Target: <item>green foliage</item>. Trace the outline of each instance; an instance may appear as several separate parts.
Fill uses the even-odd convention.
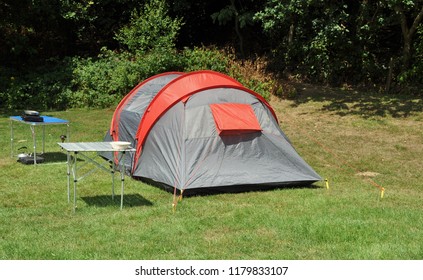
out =
[[[220,50],[215,47],[208,47],[210,48],[202,47],[195,47],[192,49],[185,48],[183,52],[183,57],[184,71],[192,71],[208,69],[224,73],[228,73],[231,64],[231,60],[229,55],[223,51]]]
[[[280,98],[285,99],[294,99],[298,97],[299,96],[298,93],[297,89],[292,85],[287,83],[283,83],[275,82],[275,83],[273,86],[272,94]]]
[[[187,72],[207,69],[216,71],[230,75],[241,82],[247,87],[257,92],[268,99],[271,91],[271,82],[258,79],[249,75],[242,71],[241,66],[236,64],[234,58],[234,54],[210,47],[212,48],[202,48],[186,49],[182,52],[170,51],[161,52],[157,50],[143,55],[139,54],[133,55],[126,53],[122,53],[118,54],[104,48],[102,54],[96,59],[74,59],[75,66],[72,79],[72,86],[73,90],[69,96],[70,107],[106,107],[115,105],[137,84],[141,81],[158,73],[173,71],[182,71]]]
[[[263,30],[270,33],[277,34],[283,30],[287,31],[289,29],[289,25],[297,18],[306,16],[308,12],[308,8],[315,0],[305,0],[307,1],[299,0],[284,1],[276,0],[268,0],[262,10],[255,14],[254,19],[261,22],[263,26]]]
[[[176,38],[183,21],[179,19],[172,19],[168,14],[166,3],[158,0],[152,0],[146,4],[141,12],[133,11],[130,23],[119,30],[115,37],[121,44],[126,46],[129,51],[113,52],[104,47],[97,58],[76,59],[72,82],[73,89],[70,107],[104,107],[111,106],[119,102],[128,91],[141,81],[148,77],[161,72],[170,71],[180,68],[180,60],[174,48]]]
[[[27,69],[46,65],[45,61],[52,58],[61,59],[68,57],[92,57],[95,61],[101,46],[119,52],[128,51],[133,55],[139,52],[145,54],[159,49],[163,51],[188,46],[192,48],[204,45],[233,45],[242,57],[267,54],[271,56],[274,72],[298,75],[310,81],[329,83],[337,85],[345,83],[381,86],[386,83],[391,58],[395,63],[393,79],[403,86],[408,83],[420,84],[418,48],[420,37],[415,31],[421,25],[423,0],[338,1],[318,0],[306,0],[220,1],[216,2],[188,0],[178,1],[141,0],[43,0],[21,1],[5,0],[0,2],[0,64],[18,71],[20,79],[27,75]]]
[[[159,52],[151,52],[142,56],[125,53],[116,53],[104,48],[97,58],[75,58],[58,61],[58,65],[35,70],[23,76],[18,76],[11,72],[3,69],[0,91],[0,99],[3,109],[12,110],[30,108],[39,110],[56,109],[72,107],[107,107],[116,105],[127,92],[141,81],[155,74],[168,71],[182,70],[183,59],[175,51]]]
[[[208,69],[226,74],[237,80],[246,87],[262,95],[265,99],[269,99],[272,91],[273,81],[264,78],[262,73],[257,74],[256,67],[250,63],[241,64],[236,61],[234,50],[229,49],[225,50],[221,50],[214,47],[201,47],[203,48],[196,47],[191,49],[186,48],[183,52],[183,70],[187,72],[192,71]]]
[[[232,64],[229,75],[233,77],[247,88],[252,90],[260,95],[267,100],[269,100],[274,86],[274,82],[268,78],[266,78],[262,75],[253,75],[257,74],[252,71],[247,71],[252,69],[250,66],[241,66],[236,64]]]
[[[84,56],[97,54],[101,46],[113,47],[117,45],[113,40],[114,33],[123,25],[127,23],[130,17],[130,11],[145,1],[133,0],[32,0],[19,1],[11,0],[0,1],[0,63],[20,69],[44,64],[45,60],[53,57],[64,58],[79,55]]]
[[[86,20],[91,21],[95,18],[92,16],[90,16],[90,11],[95,4],[95,2],[93,1],[78,1],[60,0],[59,2],[61,5],[61,13],[63,18],[75,21]]]
[[[124,27],[116,34],[115,38],[123,45],[127,47],[130,52],[134,53],[138,52],[145,53],[156,49],[169,50],[173,49],[175,45],[175,41],[182,24],[182,20],[177,18],[173,19],[168,14],[168,9],[165,2],[160,0],[152,0],[145,5],[142,11],[138,11],[134,10],[132,13],[130,24]]]
[[[117,101],[130,82],[133,82],[132,75],[128,74],[133,66],[129,60],[121,59],[116,56],[111,56],[107,54],[103,54],[97,59],[75,59],[75,68],[73,71],[72,84],[75,89],[70,100],[70,107],[105,107],[109,106]]]
[[[95,59],[90,58],[86,59],[75,59],[75,67],[73,71],[72,86],[74,89],[71,95],[69,106],[74,107],[100,107],[102,108],[115,105],[137,84],[141,81],[153,75],[163,72],[176,70],[180,68],[179,59],[175,52],[170,51],[164,52],[151,52],[144,55],[132,55],[128,53],[122,53],[118,54],[104,48],[101,54]]]
[[[271,92],[273,83],[268,81],[264,81],[264,82],[259,80],[251,79],[246,80],[243,82],[244,79],[238,79],[244,86],[256,92],[262,96],[265,99],[269,101],[270,99]]]
[[[220,2],[215,6],[202,1],[185,0],[181,2],[152,0],[147,1],[125,0],[84,1],[80,0],[7,1],[0,3],[0,100],[2,108],[10,110],[37,106],[39,110],[53,108],[80,107],[105,107],[114,105],[135,85],[146,78],[165,71],[192,71],[202,69],[210,69],[230,75],[248,87],[268,98],[271,91],[279,96],[296,95],[273,82],[271,77],[284,77],[284,73],[308,81],[336,85],[360,85],[383,88],[390,77],[389,88],[401,90],[408,88],[418,92],[423,82],[423,28],[418,23],[423,1],[397,0],[369,1],[286,0],[244,1],[242,6],[238,1]],[[250,58],[242,61],[236,59],[238,52],[222,50],[221,44],[238,44],[237,50],[244,55],[251,45],[257,46],[257,57],[267,56],[269,63],[264,67],[254,67],[254,57],[250,52]],[[214,27],[209,17],[223,25],[233,22],[232,32],[217,33],[219,38],[210,36],[204,18],[208,18],[209,24]],[[410,52],[406,52],[404,35],[408,34],[411,45]],[[211,42],[212,47],[196,46],[192,42]],[[409,65],[405,63],[411,57]]]
[[[10,109],[36,105],[39,110],[50,108],[79,107],[107,107],[116,104],[130,89],[141,81],[148,77],[161,72],[176,70],[180,69],[181,59],[177,56],[174,47],[176,36],[181,24],[179,19],[174,20],[167,16],[167,10],[165,4],[161,1],[152,0],[144,9],[142,13],[134,13],[131,24],[121,29],[117,36],[121,43],[126,44],[133,53],[123,52],[112,52],[104,46],[97,57],[65,59],[60,67],[53,68],[45,67],[40,71],[32,69],[22,78],[16,79],[14,75],[9,75],[11,80],[3,79],[0,89],[3,93],[1,101]],[[71,2],[65,11],[66,18],[73,20],[89,17],[89,10],[94,3],[90,1],[86,3]]]
[[[46,66],[33,69],[29,72],[24,74],[2,68],[1,71],[2,77],[0,89],[0,102],[5,110],[27,109],[41,110],[58,109],[62,109],[67,107],[68,103],[69,82],[71,78],[71,72],[72,64],[69,59],[59,60],[52,59]]]
[[[238,21],[239,27],[243,28],[249,25],[253,24],[253,19],[254,13],[248,10],[246,10],[243,6],[239,11],[235,5],[235,1],[231,1],[231,5],[226,6],[218,12],[212,14],[211,17],[213,20],[213,22],[218,22],[220,26],[221,25],[225,25],[229,22],[234,21]]]
[[[351,73],[355,56],[355,48],[353,38],[351,36],[352,31],[348,24],[351,20],[347,5],[341,3],[337,3],[328,4],[323,1],[298,1],[294,0],[290,1],[276,1],[270,0],[265,8],[256,14],[255,19],[261,22],[264,30],[273,37],[279,36],[284,39],[279,40],[279,44],[274,53],[276,59],[282,61],[279,65],[286,68],[290,67],[294,72],[299,71],[307,78],[314,81],[337,83],[345,77],[346,73]],[[350,57],[345,57],[346,53]]]
[[[273,49],[274,71],[283,71],[301,75],[310,81],[338,85],[347,82],[355,84],[360,83],[367,85],[385,84],[388,74],[389,62],[392,58],[397,62],[402,55],[406,61],[406,54],[401,42],[404,36],[404,29],[401,33],[401,21],[412,23],[415,19],[423,3],[422,1],[395,0],[389,1],[369,1],[357,2],[310,0],[305,1],[293,0],[268,0],[260,12],[256,12],[255,19],[261,23],[263,29],[271,40],[279,37]]]
[[[187,72],[206,69],[224,73],[233,77],[249,88],[257,92],[268,99],[272,90],[272,82],[264,79],[257,75],[252,75],[256,71],[254,66],[249,66],[237,64],[233,51],[225,51],[212,47],[196,47],[192,49],[187,48],[179,53],[174,50],[156,50],[143,54],[132,54],[125,52],[119,53],[103,48],[97,58],[74,58],[55,62],[56,66],[52,66],[35,71],[19,78],[10,72],[1,75],[2,79],[0,90],[1,102],[8,110],[30,108],[41,110],[57,108],[80,107],[96,107],[103,108],[116,105],[134,86],[143,80],[156,74],[171,71],[182,71]]]

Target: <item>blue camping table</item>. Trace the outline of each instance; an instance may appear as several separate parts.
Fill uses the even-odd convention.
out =
[[[112,199],[114,199],[114,177],[116,165],[121,165],[120,171],[121,175],[121,194],[120,209],[124,208],[123,207],[124,182],[125,168],[125,156],[126,152],[135,152],[134,148],[129,147],[125,149],[117,149],[113,148],[110,142],[77,142],[73,143],[58,143],[61,147],[67,151],[67,186],[68,202],[70,202],[70,177],[72,174],[74,190],[73,203],[73,209],[75,212],[76,204],[77,182],[81,180],[98,169],[108,172],[112,175]],[[104,166],[105,161],[108,164],[102,157],[100,163],[98,154],[102,152],[113,152],[114,158],[110,167]],[[93,168],[82,175],[81,175],[76,171],[81,170],[84,164],[92,163]],[[78,168],[77,166],[78,160],[78,154],[87,161]],[[94,156],[86,155],[90,153],[94,153]],[[71,152],[74,155],[71,157]]]
[[[9,116],[10,121],[11,137],[11,157],[15,156],[14,155],[14,132],[13,123],[16,122],[23,124],[29,125],[31,130],[33,141],[33,149],[34,165],[38,164],[37,163],[36,154],[36,131],[35,126],[42,126],[42,152],[44,155],[45,149],[45,126],[50,125],[66,125],[66,135],[69,142],[69,121],[67,120],[57,118],[48,116],[43,116],[43,122],[36,122],[26,121],[20,116]]]

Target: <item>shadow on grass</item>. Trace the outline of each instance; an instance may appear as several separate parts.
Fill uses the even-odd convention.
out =
[[[120,194],[116,194],[113,200],[111,195],[104,195],[84,197],[81,197],[87,205],[91,206],[104,207],[115,206],[120,207]],[[153,206],[153,203],[145,198],[138,194],[124,194],[123,205],[125,207],[151,206]]]
[[[251,185],[239,186],[221,187],[205,188],[192,190],[188,190],[184,191],[183,196],[185,197],[206,196],[224,194],[237,194],[253,192],[266,192],[278,190],[299,189],[320,189],[322,188],[314,184],[308,184],[303,184],[295,185],[297,184],[281,185]]]
[[[192,189],[187,189],[183,191],[183,197],[208,196],[218,195],[223,194],[232,194],[254,192],[264,192],[277,190],[292,189],[322,189],[322,187],[316,184],[319,182],[299,182],[295,183],[291,183],[275,185],[271,184],[267,185],[266,184],[244,185],[227,186],[213,187],[207,187]],[[175,191],[173,187],[162,183],[156,182],[150,179],[146,178],[139,178],[135,177],[134,179],[139,180],[151,186],[162,190],[167,192],[171,194]],[[180,195],[180,190],[177,190],[175,194]]]
[[[365,118],[393,116],[395,118],[399,118],[408,117],[412,115],[423,111],[423,101],[421,96],[411,95],[387,94],[367,91],[345,90],[337,88],[333,88],[303,84],[294,84],[298,95],[294,100],[293,108],[309,102],[321,102],[326,103],[322,108],[323,111],[330,111],[340,116],[355,115]]]
[[[44,157],[45,161],[45,163],[56,163],[60,162],[65,163],[67,162],[67,156],[65,153],[59,152],[47,152],[42,155]]]
[[[59,152],[48,152],[41,154],[37,153],[37,164],[41,164],[45,165],[52,164],[61,163],[66,164],[67,160],[67,155],[63,153]],[[27,160],[23,161],[19,159],[16,160],[26,165],[33,165],[34,163],[33,158],[33,154],[27,154]],[[26,149],[25,152],[27,152]]]

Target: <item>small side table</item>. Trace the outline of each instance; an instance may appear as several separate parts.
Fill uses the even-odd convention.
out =
[[[13,159],[14,153],[14,123],[17,122],[22,124],[29,125],[32,134],[33,142],[33,147],[34,165],[38,164],[37,163],[36,154],[37,145],[36,147],[36,131],[35,126],[42,126],[42,153],[46,152],[45,151],[45,126],[50,125],[66,125],[66,134],[68,142],[69,140],[69,121],[67,120],[57,118],[48,116],[43,116],[43,122],[34,122],[26,121],[20,116],[9,116],[10,123],[11,137],[11,156]]]

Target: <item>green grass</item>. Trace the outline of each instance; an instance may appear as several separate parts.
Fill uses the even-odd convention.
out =
[[[344,92],[304,91],[296,101],[271,100],[271,104],[277,112],[282,127],[298,151],[317,172],[330,181],[330,189],[325,189],[323,181],[306,188],[286,188],[269,191],[187,197],[178,204],[176,212],[172,212],[173,197],[170,193],[128,178],[125,182],[124,211],[119,211],[119,199],[111,201],[110,178],[106,173],[100,172],[84,179],[78,186],[78,210],[73,214],[72,203],[67,203],[66,184],[66,166],[60,153],[53,164],[41,164],[37,166],[22,165],[10,156],[10,133],[8,116],[4,115],[0,118],[0,259],[247,259],[423,259],[422,173],[423,141],[421,108],[414,103],[407,109],[408,102],[397,99],[391,103],[384,97],[383,101],[391,105],[383,116],[378,109],[373,113],[365,111],[376,98],[372,97],[365,100],[366,108],[359,109],[353,100],[343,100]],[[51,115],[71,120],[71,141],[102,141],[114,110],[81,110],[47,113]],[[57,144],[64,127],[53,126],[46,129],[46,153],[61,152]],[[29,127],[15,125],[15,139],[21,146],[31,144]],[[381,200],[379,190],[367,181],[360,172],[368,172],[376,182],[386,188],[385,196]],[[318,143],[322,143],[329,151],[324,150]],[[342,101],[343,106],[332,106]]]

